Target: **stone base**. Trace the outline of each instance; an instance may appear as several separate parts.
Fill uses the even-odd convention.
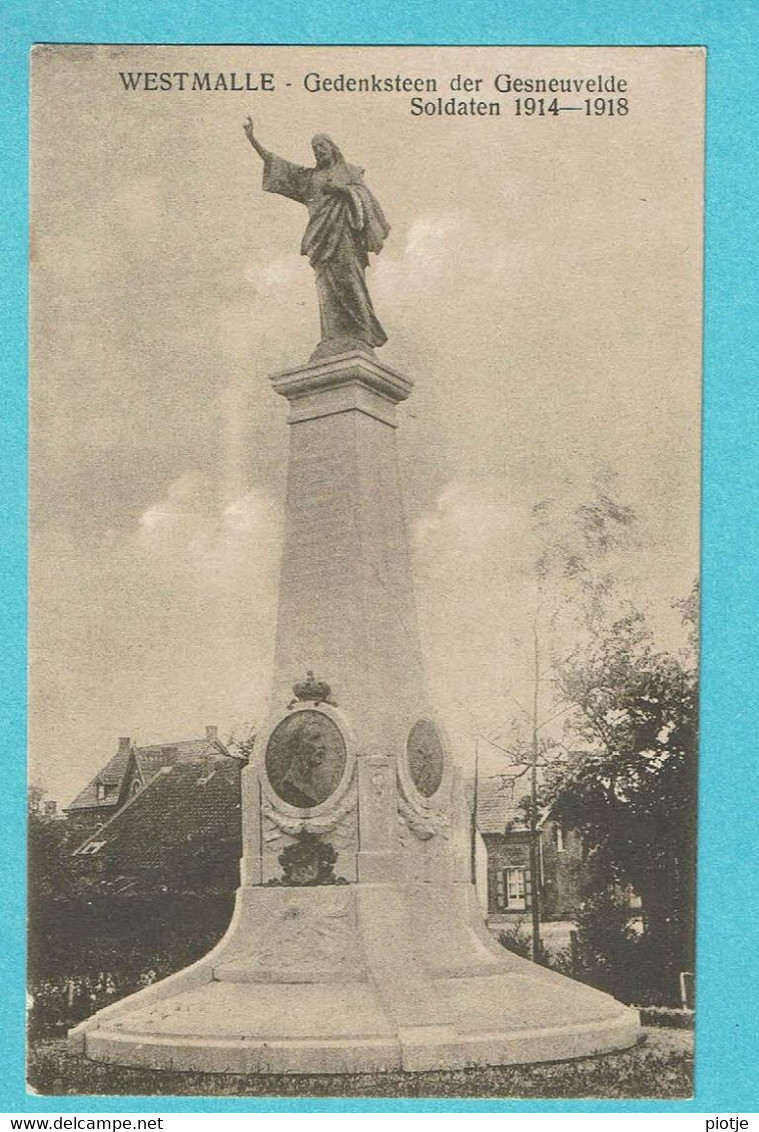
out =
[[[359,339],[346,337],[322,340],[310,355],[309,362],[311,363],[324,360],[350,352],[357,352],[371,358],[375,358],[375,352],[373,347]]]
[[[229,933],[209,955],[189,968],[102,1011],[70,1032],[70,1046],[95,1060],[122,1065],[217,1073],[355,1073],[393,1070],[421,1071],[567,1059],[623,1048],[635,1043],[640,1031],[637,1013],[602,993],[511,954],[495,943],[482,923],[471,884],[361,884],[315,888],[241,888]]]

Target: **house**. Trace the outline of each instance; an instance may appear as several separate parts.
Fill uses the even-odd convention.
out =
[[[475,813],[474,784],[468,783],[467,795],[484,849],[477,871],[477,884],[481,901],[489,926],[497,927],[528,918],[532,907],[533,878],[530,861],[530,833],[522,800],[527,792],[526,777],[515,767],[512,774],[478,779]],[[538,878],[541,920],[572,920],[579,906],[585,873],[582,841],[576,832],[564,828],[552,818],[549,811],[541,815],[538,827]]]
[[[64,822],[34,825],[34,834],[48,834],[54,824],[59,837],[35,837],[30,850],[34,882],[30,890],[29,974],[34,985],[61,988],[63,979],[87,991],[79,1006],[87,1014],[107,983],[124,994],[194,961],[216,944],[230,923],[238,881],[242,847],[240,778],[243,760],[229,756],[210,727],[202,738],[143,746],[122,739],[115,754],[68,808]]]
[[[87,876],[100,890],[123,893],[166,893],[231,892],[237,887],[241,840],[240,760],[230,757],[217,739],[216,728],[207,728],[205,738],[139,748],[121,739],[117,753],[67,809],[70,818],[85,818],[86,830],[73,851],[73,867],[80,876]]]

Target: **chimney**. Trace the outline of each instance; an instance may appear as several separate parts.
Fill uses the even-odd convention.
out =
[[[128,737],[119,737],[119,749],[118,747],[119,753],[125,753],[129,751],[131,739],[127,736]]]
[[[206,729],[206,741],[210,743],[216,741],[218,738],[218,726],[213,726],[207,725],[205,731]]]

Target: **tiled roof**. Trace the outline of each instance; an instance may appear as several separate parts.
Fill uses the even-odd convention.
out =
[[[182,758],[158,771],[143,789],[75,851],[75,855],[82,864],[92,861],[106,885],[118,882],[122,890],[135,882],[141,890],[167,888],[186,891],[201,887],[235,887],[236,871],[241,849],[240,762],[217,754],[193,760]]]
[[[210,744],[206,738],[201,738],[139,747],[135,748],[138,764],[147,769],[172,764],[179,761],[192,761],[198,758],[202,758],[208,753]]]
[[[514,831],[526,830],[524,815],[519,803],[523,797],[529,793],[528,775],[519,776],[515,775],[502,775],[478,779],[477,802],[477,828],[482,833],[504,833],[507,825]],[[468,780],[465,784],[465,793],[470,809],[474,807],[474,780]]]
[[[127,769],[131,751],[127,749],[120,749],[66,808],[67,811],[84,809],[103,805],[102,800],[98,800],[97,793],[97,784],[120,786]],[[118,791],[115,791],[108,803],[115,805],[118,799]]]
[[[130,749],[120,749],[117,753],[68,806],[66,811],[76,811],[93,807],[115,807],[119,804],[120,789],[129,764]],[[213,748],[213,739],[204,738],[178,741],[132,748],[144,783],[153,777],[161,767],[205,757]],[[97,799],[97,787],[98,783],[118,787],[106,801]]]
[[[130,752],[127,748],[126,750],[119,750],[115,755],[98,774],[97,780],[106,785],[119,785],[128,766]]]
[[[477,812],[477,828],[481,834],[503,834],[508,826],[510,832],[528,832],[528,826],[524,809],[521,803],[530,796],[530,780],[527,766],[513,767],[511,773],[478,779]],[[474,779],[467,779],[464,783],[465,798],[471,812],[474,805]],[[550,817],[550,806],[539,811],[538,828]],[[538,774],[539,785],[542,775],[539,769]]]

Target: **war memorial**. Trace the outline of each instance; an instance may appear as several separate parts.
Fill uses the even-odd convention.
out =
[[[451,750],[427,696],[396,458],[396,407],[413,393],[413,381],[375,356],[386,339],[366,286],[368,255],[379,253],[390,228],[360,169],[347,163],[335,143],[322,134],[314,139],[315,168],[298,167],[264,149],[248,119],[245,135],[264,163],[264,188],[306,205],[309,218],[301,249],[315,271],[323,337],[308,361],[271,377],[272,391],[289,402],[289,451],[285,544],[281,569],[271,712],[243,774],[243,854],[234,917],[221,943],[195,964],[99,1012],[70,1032],[70,1047],[97,1061],[127,1066],[222,1073],[349,1073],[403,1069],[409,1072],[568,1059],[631,1046],[640,1033],[637,1013],[602,993],[505,951],[490,935],[479,912],[471,873],[469,816]]]

